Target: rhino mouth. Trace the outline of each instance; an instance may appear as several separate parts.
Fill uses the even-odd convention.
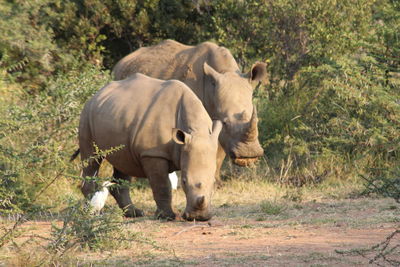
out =
[[[238,157],[240,158],[235,158],[233,159],[233,163],[237,165],[242,167],[246,167],[253,166],[258,159],[258,157]]]

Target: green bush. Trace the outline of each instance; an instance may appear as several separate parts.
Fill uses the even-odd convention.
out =
[[[81,201],[76,202],[71,201],[62,217],[62,226],[52,225],[51,241],[48,248],[61,255],[67,251],[76,247],[93,250],[112,250],[120,248],[126,248],[130,246],[130,242],[134,241],[138,241],[137,234],[132,233],[125,228],[126,224],[123,218],[123,211],[117,207],[106,207],[100,215],[93,215],[88,204]]]
[[[66,174],[75,174],[79,170],[67,161],[77,147],[77,129],[80,113],[83,105],[90,96],[109,81],[109,74],[99,70],[95,67],[87,67],[83,70],[74,70],[64,75],[60,75],[51,80],[45,90],[35,95],[25,94],[22,89],[20,94],[12,103],[4,100],[1,106],[2,116],[0,120],[0,176],[2,177],[0,185],[0,197],[2,201],[0,205],[0,212],[20,212],[34,208],[37,193],[44,189],[54,180],[65,180],[57,184],[68,192],[72,187],[62,186],[72,182],[64,179]],[[53,198],[43,202],[49,205],[55,205],[60,199]],[[50,189],[41,196],[41,201],[47,197],[52,194]],[[61,199],[61,194],[55,194]]]
[[[293,162],[292,166],[300,168],[314,166],[315,176],[330,169],[333,171],[341,169],[346,166],[353,172],[362,172],[367,167],[393,167],[398,163],[399,151],[399,123],[400,105],[396,102],[399,98],[400,94],[384,84],[384,72],[376,67],[376,62],[372,57],[365,56],[352,59],[338,59],[334,64],[303,68],[286,87],[290,94],[280,94],[271,100],[259,101],[261,108],[260,112],[261,121],[260,125],[261,137],[268,157],[274,166],[278,165],[283,160],[290,158]],[[316,166],[312,163],[319,162],[324,166]]]

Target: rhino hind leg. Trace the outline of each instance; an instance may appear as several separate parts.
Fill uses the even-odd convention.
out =
[[[92,177],[97,176],[100,166],[102,159],[92,160],[94,159],[90,160],[89,159],[88,165],[84,167],[82,172],[81,177],[85,178],[86,177]],[[85,198],[89,198],[90,197],[95,193],[98,188],[97,187],[96,181],[92,180],[84,180],[81,185],[81,191],[85,197]]]
[[[113,178],[113,182],[114,182],[120,185],[120,186],[112,188],[110,188],[110,192],[117,202],[120,208],[124,210],[124,215],[127,217],[139,217],[144,216],[144,214],[142,210],[135,208],[130,197],[129,189],[128,185],[124,184],[124,180],[125,182],[129,182],[131,181],[131,177],[121,172],[115,168],[114,167]]]
[[[171,185],[168,176],[169,164],[167,160],[160,158],[154,158],[146,157],[142,159],[142,165],[146,174],[146,176],[149,180],[153,192],[153,196],[157,206],[156,214],[156,218],[162,219],[173,220],[176,218],[176,215],[172,209],[171,204],[172,200],[172,196]]]

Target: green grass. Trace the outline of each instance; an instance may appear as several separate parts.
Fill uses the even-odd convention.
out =
[[[261,210],[261,212],[266,214],[269,215],[278,215],[282,213],[285,209],[283,205],[274,201],[264,200],[266,201],[261,202],[260,206]]]

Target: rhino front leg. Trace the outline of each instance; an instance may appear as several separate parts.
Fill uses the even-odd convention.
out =
[[[124,215],[127,217],[140,217],[144,215],[143,211],[139,209],[135,208],[130,197],[129,188],[128,184],[123,185],[124,181],[127,182],[131,182],[131,177],[121,172],[115,168],[114,169],[113,178],[113,182],[117,183],[120,186],[116,187],[111,187],[110,190],[111,195],[114,197],[118,204],[120,208],[124,210]]]
[[[142,165],[149,181],[153,192],[153,196],[157,206],[156,217],[159,218],[171,220],[174,220],[176,216],[171,207],[172,198],[171,185],[168,176],[169,165],[167,160],[160,158],[154,158],[146,157],[142,159]]]
[[[217,155],[216,169],[215,176],[215,184],[218,188],[221,187],[222,184],[221,175],[220,173],[223,162],[225,158],[226,154],[220,143],[218,144]]]

